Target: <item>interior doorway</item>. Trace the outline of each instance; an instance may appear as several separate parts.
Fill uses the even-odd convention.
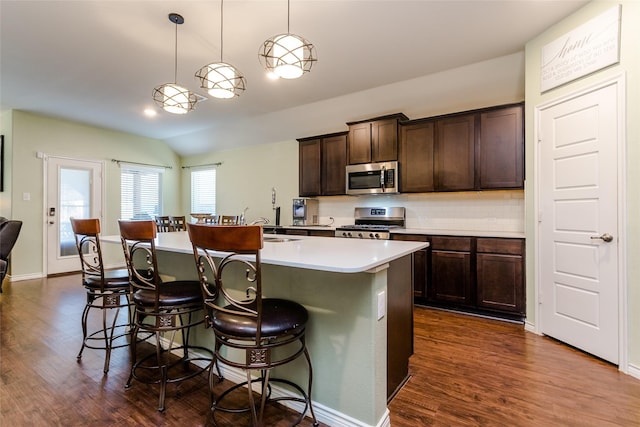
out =
[[[535,126],[538,144],[537,162],[538,214],[537,262],[539,331],[615,364],[619,364],[626,343],[624,339],[624,260],[623,191],[623,126],[622,79],[616,79],[590,89],[538,107]]]
[[[70,218],[101,218],[103,197],[102,192],[103,185],[102,181],[104,162],[47,156],[45,160],[46,192],[45,208],[45,238],[47,275],[63,273],[79,270],[80,266],[75,245],[75,239],[71,227]]]

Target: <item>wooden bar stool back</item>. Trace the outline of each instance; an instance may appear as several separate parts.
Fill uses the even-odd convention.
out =
[[[180,382],[196,376],[209,369],[213,359],[213,352],[209,348],[189,345],[190,333],[192,328],[205,322],[200,313],[203,308],[203,297],[198,280],[180,280],[165,282],[160,279],[155,243],[157,233],[154,221],[120,221],[119,225],[122,245],[133,289],[134,317],[133,337],[137,337],[139,333],[148,332],[155,335],[155,350],[140,358],[135,339],[131,342],[132,367],[125,388],[130,387],[133,379],[149,384],[160,384],[158,411],[164,411],[167,384]],[[181,333],[181,342],[175,342],[176,331]],[[167,349],[162,345],[168,340]],[[175,355],[182,352],[181,357]]]
[[[82,283],[86,290],[87,301],[81,317],[83,336],[82,346],[76,358],[80,362],[84,348],[106,350],[103,372],[107,373],[109,369],[111,350],[115,348],[125,347],[129,345],[128,339],[131,323],[131,311],[129,274],[127,269],[105,270],[103,263],[102,254],[99,236],[100,232],[100,224],[99,219],[79,219],[71,218],[70,220],[81,265]],[[93,332],[88,332],[88,322],[89,314],[93,309],[102,311],[102,328]],[[127,309],[126,322],[118,318],[121,308]],[[110,320],[108,314],[113,314]]]
[[[263,246],[262,226],[238,226],[216,227],[188,223],[187,228],[192,243],[194,256],[204,296],[205,316],[207,324],[214,331],[215,343],[214,360],[218,367],[218,375],[221,382],[220,364],[245,370],[247,378],[245,382],[232,386],[218,396],[214,396],[214,370],[210,370],[210,384],[212,420],[216,425],[216,411],[236,413],[250,411],[253,426],[262,426],[265,407],[269,402],[292,401],[305,404],[295,425],[299,423],[309,410],[314,425],[318,425],[314,413],[311,399],[312,377],[312,365],[305,341],[305,333],[308,320],[308,312],[302,305],[289,300],[277,298],[263,298],[260,253]],[[294,361],[303,355],[308,367],[308,379],[306,390],[288,379],[271,377],[271,370]],[[252,386],[248,386],[248,403],[246,408],[231,408],[225,404],[225,398],[238,389],[254,383],[260,384],[261,396],[257,403],[254,398]],[[278,398],[270,398],[272,384],[277,384],[283,391]]]

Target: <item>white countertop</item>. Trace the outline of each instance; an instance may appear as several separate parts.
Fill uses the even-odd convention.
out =
[[[277,237],[291,240],[283,242],[271,242],[266,239],[261,255],[262,263],[308,269],[346,273],[354,273],[372,271],[385,267],[387,263],[401,257],[412,253],[428,246],[427,242],[417,242],[386,240],[346,239],[328,237],[318,237],[266,234],[267,239]],[[192,247],[186,231],[158,233],[156,241],[156,249],[174,252],[192,254]],[[107,243],[120,243],[120,235],[101,236],[101,241]]]

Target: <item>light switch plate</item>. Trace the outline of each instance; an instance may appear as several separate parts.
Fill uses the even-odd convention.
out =
[[[386,315],[386,291],[382,291],[378,293],[377,298],[377,319],[380,320]]]

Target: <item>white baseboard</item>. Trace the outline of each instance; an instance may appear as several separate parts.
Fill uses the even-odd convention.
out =
[[[41,273],[30,273],[32,274],[16,275],[8,275],[7,277],[10,282],[15,282],[28,280],[39,279],[46,277]]]
[[[629,364],[628,367],[628,371],[627,373],[631,376],[636,377],[634,378],[640,379],[640,366],[635,365],[633,364]]]

